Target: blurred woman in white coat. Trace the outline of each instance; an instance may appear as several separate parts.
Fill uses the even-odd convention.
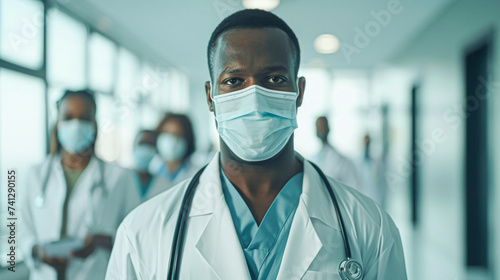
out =
[[[58,117],[51,140],[51,153],[41,164],[31,168],[24,180],[24,185],[20,191],[21,195],[20,220],[20,246],[30,271],[30,279],[103,279],[117,228],[123,219],[139,202],[139,194],[134,185],[133,173],[117,166],[104,162],[94,155],[94,146],[97,135],[96,106],[93,94],[88,91],[67,91],[57,103]]]

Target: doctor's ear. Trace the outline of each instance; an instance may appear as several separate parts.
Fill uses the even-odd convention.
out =
[[[296,106],[297,108],[301,106],[302,105],[303,97],[304,95],[306,82],[305,77],[299,77],[298,80],[298,96],[296,102]]]
[[[206,81],[205,84],[206,98],[207,104],[209,108],[209,111],[212,112],[214,111],[211,96],[211,85],[210,81]]]

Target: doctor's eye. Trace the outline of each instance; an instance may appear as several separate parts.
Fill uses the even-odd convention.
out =
[[[232,86],[240,84],[242,81],[242,79],[238,78],[231,78],[227,79],[222,82],[224,85],[228,85]]]
[[[285,78],[281,76],[269,76],[267,80],[270,84],[282,84],[282,83],[286,82],[286,78]]]

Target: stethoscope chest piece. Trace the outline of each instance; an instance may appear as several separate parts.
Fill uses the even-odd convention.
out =
[[[343,280],[355,280],[362,279],[362,266],[356,261],[352,259],[348,258],[348,259],[342,261],[339,266],[339,274]]]

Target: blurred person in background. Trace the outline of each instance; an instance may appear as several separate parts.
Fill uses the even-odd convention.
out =
[[[355,166],[353,162],[338,152],[328,141],[328,136],[330,131],[329,127],[328,120],[325,116],[322,116],[317,119],[316,124],[317,137],[321,140],[322,144],[321,148],[316,155],[311,158],[311,161],[315,163],[323,170],[326,175],[339,181],[347,185],[355,188],[361,191],[362,189],[362,184]]]
[[[169,186],[168,182],[161,176],[155,176],[150,173],[148,169],[151,162],[157,153],[156,145],[157,143],[157,132],[150,130],[141,130],[137,135],[134,142],[133,154],[134,164],[134,169],[136,172],[136,180],[140,194],[143,202],[166,190]]]
[[[23,181],[20,203],[20,246],[30,271],[30,279],[104,279],[116,231],[123,218],[139,203],[139,195],[135,186],[132,172],[101,160],[94,153],[94,146],[97,138],[96,107],[94,96],[90,91],[66,91],[57,103],[58,115],[51,139],[51,154],[40,164],[32,167]]]
[[[373,158],[371,154],[371,137],[367,133],[363,139],[364,153],[363,157],[358,160],[357,164],[362,184],[363,193],[374,200],[383,208],[385,207],[385,199],[387,188],[387,182],[385,176],[385,168],[382,160]]]
[[[167,113],[155,130],[158,136],[156,145],[159,156],[155,157],[150,164],[150,173],[164,178],[167,182],[168,186],[172,186],[190,177],[199,169],[199,165],[194,162],[191,157],[195,151],[195,137],[191,122],[187,116],[182,114]]]

